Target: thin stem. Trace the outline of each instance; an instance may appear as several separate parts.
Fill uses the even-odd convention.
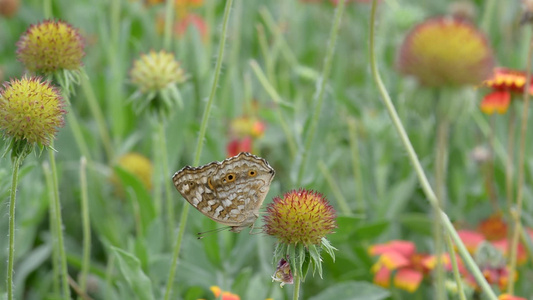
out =
[[[101,139],[103,145],[107,155],[108,161],[112,162],[114,158],[114,152],[108,127],[94,91],[86,75],[82,73],[81,78],[81,85],[90,109],[93,116],[96,121],[96,123]]]
[[[8,257],[7,278],[6,282],[7,286],[7,290],[8,300],[13,300],[13,280],[14,258],[15,229],[15,216],[16,192],[18,184],[18,174],[19,168],[22,162],[23,158],[22,156],[17,156],[12,159],[13,164],[12,175],[12,182],[10,194],[9,211],[9,244]]]
[[[224,55],[224,51],[227,34],[227,29],[229,21],[229,17],[233,0],[227,0],[224,12],[221,37],[217,61],[216,63],[214,77],[208,101],[203,115],[195,154],[194,165],[198,165],[200,158],[206,133],[208,121],[218,83]],[[185,230],[190,204],[186,202],[184,202],[181,215],[178,233],[176,243],[173,251],[173,255],[164,298],[166,300],[170,299],[175,274],[177,267],[177,263]]]
[[[457,289],[459,296],[460,300],[466,300],[466,296],[464,292],[461,274],[460,273],[456,257],[452,239],[451,239],[450,235],[446,235],[446,242],[448,249],[452,267],[454,278],[457,285]],[[438,260],[441,261],[440,256],[438,256]]]
[[[48,162],[44,162],[42,168],[43,166],[43,172],[45,177],[46,187],[48,191],[49,221],[50,230],[52,237],[52,277],[52,294],[58,298],[60,297],[60,287],[59,276],[60,278],[59,253],[57,243],[55,240],[56,235],[55,218],[55,207],[52,202],[54,198],[52,174],[51,175],[50,167]]]
[[[91,235],[89,213],[88,195],[87,172],[87,160],[83,156],[80,161],[80,175],[81,197],[81,207],[83,234],[83,246],[82,261],[81,272],[79,281],[80,288],[83,293],[87,292],[86,291],[86,283],[88,274],[90,267],[91,241]]]
[[[497,297],[492,290],[474,261],[467,250],[446,214],[438,207],[437,197],[430,185],[415,151],[407,135],[378,71],[375,54],[374,32],[377,1],[373,0],[372,4],[370,34],[370,58],[372,74],[387,110],[405,148],[411,163],[416,171],[420,183],[428,201],[434,208],[438,209],[444,228],[452,238],[463,260],[487,297],[492,300],[497,300]]]
[[[325,164],[322,160],[318,160],[318,166],[329,185],[334,194],[338,204],[342,213],[346,215],[350,215],[351,214],[351,210],[346,199],[343,195],[340,189],[332,175]]]
[[[170,172],[168,162],[168,155],[167,150],[165,130],[165,126],[162,117],[158,123],[158,133],[159,137],[158,140],[159,144],[160,156],[159,162],[161,163],[162,171],[164,178],[170,177]],[[172,191],[171,180],[164,180],[165,193],[166,199],[166,206],[167,226],[170,236],[174,235],[175,217],[174,201],[172,198]]]
[[[170,50],[170,48],[172,44],[172,33],[174,18],[174,0],[166,0],[165,15],[164,32],[163,36],[164,40],[163,41],[163,49]]]
[[[265,90],[276,104],[275,109],[277,116],[283,131],[286,137],[290,152],[292,158],[294,158],[297,152],[297,144],[293,135],[291,131],[281,110],[280,106],[283,102],[281,97],[270,83],[263,72],[260,67],[255,60],[251,60],[250,65],[254,73],[259,81],[262,85]]]
[[[301,278],[299,274],[294,274],[293,282],[294,282],[293,298],[291,299],[296,300],[300,299],[299,298],[299,295],[301,282]]]
[[[54,205],[55,215],[54,217],[55,221],[55,230],[56,230],[59,254],[61,271],[61,275],[63,291],[63,297],[70,299],[70,290],[68,282],[68,275],[66,257],[63,239],[61,208],[59,196],[57,173],[57,169],[56,165],[55,160],[54,150],[50,149],[48,151],[51,171],[51,175],[53,191],[53,196],[54,196],[52,205]]]
[[[447,158],[449,134],[449,122],[442,110],[437,109],[437,134],[435,170],[435,191],[437,196],[438,208],[434,209],[435,216],[437,216],[440,210],[444,209],[445,197],[446,193],[445,189],[446,185],[446,180]],[[445,293],[444,278],[445,278],[443,265],[441,260],[439,259],[435,268],[436,276],[436,299],[443,299]],[[443,254],[443,234],[441,221],[437,217],[433,219],[434,225],[435,254],[438,258]]]
[[[354,173],[355,186],[357,195],[358,211],[362,213],[366,210],[366,205],[364,195],[365,195],[363,182],[362,181],[362,174],[360,160],[358,139],[357,132],[356,123],[355,119],[350,118],[348,121],[349,139],[351,152],[353,175]]]
[[[43,3],[43,15],[45,19],[48,19],[52,17],[52,1],[50,0],[44,0]]]
[[[334,52],[338,35],[340,22],[341,22],[346,0],[340,0],[337,4],[334,17],[334,22],[330,32],[330,37],[324,63],[324,67],[318,84],[318,88],[315,95],[316,97],[313,115],[312,115],[307,136],[305,145],[302,151],[302,157],[299,168],[296,182],[296,186],[301,185],[305,171],[305,166],[311,149],[323,104],[326,85],[331,71]]]
[[[90,153],[89,148],[83,136],[83,134],[81,130],[81,127],[75,114],[73,110],[72,106],[69,106],[69,111],[66,115],[68,124],[71,129],[74,136],[75,140],[82,155],[83,156],[84,156],[89,160],[91,160],[91,156]],[[63,97],[65,98],[66,97],[65,93],[63,93]]]
[[[508,292],[510,295],[514,294],[515,273],[517,261],[517,252],[521,227],[521,218],[523,202],[523,196],[525,177],[525,159],[527,131],[528,122],[529,102],[530,91],[529,87],[531,82],[531,66],[533,58],[533,36],[530,41],[527,62],[526,79],[526,83],[524,88],[523,99],[522,118],[521,122],[520,141],[518,163],[518,171],[516,207],[516,212],[514,216],[514,228],[513,237],[511,245],[509,273]]]

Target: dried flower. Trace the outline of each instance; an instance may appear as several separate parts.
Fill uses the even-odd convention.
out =
[[[405,38],[398,55],[398,68],[403,74],[415,76],[421,84],[427,86],[450,86],[478,84],[489,76],[494,64],[493,54],[484,35],[469,22],[461,18],[453,17],[437,17],[425,21],[411,30]]]
[[[49,146],[56,133],[58,128],[64,125],[64,116],[65,112],[60,92],[48,82],[44,82],[40,77],[24,77],[19,80],[13,80],[6,82],[0,90],[0,128],[5,138],[11,139],[10,148],[13,149],[23,147],[20,143],[27,144],[32,150],[35,145],[42,147]]]
[[[17,54],[18,58],[25,66],[28,70],[46,73],[51,73],[61,69],[74,71],[79,69],[82,65],[82,59],[85,55],[84,50],[84,44],[82,38],[77,29],[75,29],[70,25],[61,21],[48,20],[41,23],[31,26],[17,42]]]
[[[286,284],[293,284],[293,276],[290,267],[289,262],[282,258],[278,263],[276,270],[273,276],[272,275],[272,280],[275,281],[280,282],[280,287],[282,287]]]

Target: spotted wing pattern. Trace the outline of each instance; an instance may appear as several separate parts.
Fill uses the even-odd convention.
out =
[[[236,156],[227,159],[221,162],[213,162],[203,166],[197,167],[186,166],[173,175],[173,181],[176,188],[187,201],[203,214],[217,222],[231,227],[231,231],[238,232],[252,225],[259,216],[258,212],[268,192],[272,180],[276,171],[270,166],[266,160],[246,152],[242,152]]]

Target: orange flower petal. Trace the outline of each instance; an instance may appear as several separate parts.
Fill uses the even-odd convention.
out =
[[[478,227],[479,232],[483,234],[488,241],[493,241],[502,239],[507,236],[507,225],[500,212],[496,214],[492,215],[486,219],[481,222]]]
[[[495,248],[499,250],[500,250],[507,258],[509,249],[508,240],[505,238],[498,241],[493,241],[492,244]],[[517,250],[517,264],[519,265],[524,264],[527,260],[527,253],[522,244],[519,244]]]
[[[219,297],[221,293],[221,289],[217,286],[211,286],[210,289],[212,293],[213,293],[216,298],[218,298]]]
[[[389,252],[382,254],[379,259],[379,262],[385,267],[390,270],[395,270],[399,268],[405,267],[410,265],[411,262],[404,256],[400,253],[396,252]]]
[[[222,292],[222,300],[240,300],[240,296],[237,295],[229,292]]]
[[[498,298],[498,300],[527,300],[526,298],[515,296],[507,294],[501,294]]]
[[[526,73],[522,71],[515,70],[504,68],[495,68],[491,77],[482,83],[483,85],[497,90],[506,90],[518,93],[523,93],[523,89],[525,85],[526,81]],[[533,92],[531,84],[530,85],[530,93]]]
[[[412,293],[417,290],[423,278],[423,274],[421,272],[411,269],[405,268],[398,271],[394,279],[394,285],[399,288],[407,291]]]
[[[483,113],[488,114],[492,114],[495,112],[502,114],[506,112],[510,104],[511,100],[511,94],[507,91],[495,91],[485,96],[482,101],[480,107]]]
[[[391,271],[384,267],[382,267],[375,273],[373,281],[376,285],[383,286],[381,287],[388,288],[390,285],[390,279]]]

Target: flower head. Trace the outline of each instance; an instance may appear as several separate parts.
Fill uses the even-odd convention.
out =
[[[230,126],[232,135],[239,137],[251,136],[255,138],[259,138],[263,136],[266,127],[265,123],[256,118],[246,117],[240,117],[232,120]]]
[[[286,244],[302,244],[307,246],[320,244],[322,239],[336,228],[336,214],[334,209],[324,197],[319,193],[303,189],[291,191],[285,194],[282,198],[278,197],[274,198],[272,203],[267,207],[267,213],[264,218],[264,231],[268,234],[277,237],[280,242]]]
[[[495,241],[507,238],[507,225],[502,216],[500,212],[491,216],[484,220],[479,223],[478,230],[484,236],[486,240],[491,241]]]
[[[337,227],[335,210],[323,196],[319,193],[303,189],[288,191],[282,198],[275,197],[272,203],[268,205],[266,214],[263,218],[264,223],[263,228],[264,232],[279,239],[274,254],[274,261],[278,261],[278,267],[272,279],[280,279],[284,283],[289,283],[291,276],[296,276],[300,279],[305,279],[308,269],[302,268],[307,260],[313,268],[313,274],[317,271],[322,278],[322,264],[321,251],[325,251],[334,259],[334,250],[336,250],[325,237]],[[284,262],[289,262],[287,266]]]
[[[416,77],[421,84],[427,86],[463,85],[478,84],[489,76],[494,63],[492,51],[484,35],[469,22],[461,18],[453,17],[435,17],[415,26],[407,35],[400,49],[397,62],[399,70],[404,74]]]
[[[484,97],[480,105],[481,111],[487,114],[492,114],[495,112],[502,114],[506,112],[511,102],[512,94],[523,94],[525,88],[529,89],[530,94],[533,95],[533,80],[528,84],[526,86],[526,76],[525,72],[504,68],[495,68],[490,78],[489,78],[481,84],[492,89],[492,91]]]
[[[24,77],[19,80],[13,80],[6,82],[0,90],[0,131],[2,131],[4,138],[12,139],[12,142],[19,141],[23,141],[33,146],[37,145],[42,146],[49,146],[56,133],[58,128],[64,126],[64,104],[58,90],[48,82],[42,81],[41,77]]]
[[[185,79],[184,72],[179,63],[174,59],[174,55],[165,51],[151,51],[147,54],[142,54],[138,60],[134,61],[130,74],[132,83],[138,86],[142,92],[155,91],[161,90],[167,88],[168,86],[183,82]]]
[[[20,0],[0,0],[0,15],[6,17],[11,17],[16,14],[20,5]]]
[[[28,70],[46,73],[51,73],[61,69],[74,71],[79,69],[82,65],[82,59],[85,55],[84,50],[84,44],[81,36],[78,31],[67,23],[59,21],[48,20],[30,27],[19,40],[17,44],[18,51],[17,52],[18,59],[23,63]]]
[[[118,160],[117,165],[130,173],[136,177],[144,186],[147,190],[151,190],[152,186],[153,166],[149,159],[138,153],[133,152],[122,155]],[[117,185],[120,193],[122,193],[122,186],[119,185],[119,181],[117,176],[115,173],[111,179],[111,181]]]

